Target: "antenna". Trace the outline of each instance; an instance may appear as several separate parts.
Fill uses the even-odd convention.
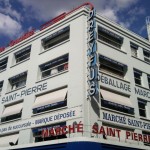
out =
[[[149,42],[150,40],[150,16],[147,16],[146,19],[147,30]]]

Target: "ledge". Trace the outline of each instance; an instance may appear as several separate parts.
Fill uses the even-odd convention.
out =
[[[103,71],[99,70],[99,73],[107,75],[114,78],[118,80],[120,80],[124,82],[128,82],[126,83],[130,84],[130,82],[122,78],[120,78],[114,75],[107,73]]]
[[[33,117],[44,114],[56,111],[64,109],[67,109],[69,107],[65,106],[63,107],[61,107],[59,108],[46,111],[40,113],[32,114],[31,117]]]
[[[5,71],[7,67],[6,68],[0,71],[0,73],[4,72]]]
[[[17,119],[10,120],[5,122],[1,122],[0,125],[1,125],[12,122],[16,121],[21,120],[21,118],[17,118]]]
[[[97,39],[97,41],[110,47],[116,50],[125,54],[127,54],[127,52],[123,51],[120,49],[110,44],[103,41],[99,39]]]
[[[28,58],[24,60],[19,62],[20,63],[17,63],[11,66],[10,68],[12,68],[26,61],[30,60],[30,58]]]
[[[49,79],[59,75],[70,71],[68,70],[64,71],[63,71],[59,73],[53,75],[40,80],[34,83],[38,83]]]
[[[140,117],[141,120],[150,121],[150,119],[145,117]]]
[[[105,110],[110,112],[115,113],[122,115],[129,116],[130,117],[134,117],[135,119],[135,115],[133,114],[134,115],[126,113],[114,110],[108,108],[102,107],[101,106],[101,110]]]
[[[49,48],[45,50],[44,50],[38,54],[40,55],[52,49],[54,49],[54,48],[59,46],[70,41],[70,39],[69,39],[67,40],[66,40],[60,43]]]
[[[19,88],[5,93],[6,94],[7,94],[17,91],[26,87],[26,86],[26,85]]]
[[[135,84],[135,86],[146,90],[150,91],[150,89],[137,84]]]

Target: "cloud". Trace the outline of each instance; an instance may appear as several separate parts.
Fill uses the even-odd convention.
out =
[[[5,1],[2,2],[1,0],[0,11],[0,12],[6,15],[8,15],[17,20],[17,21],[21,21],[23,18],[22,19],[21,14],[11,7],[13,6],[11,5],[9,0],[5,0]]]
[[[145,14],[145,9],[141,7],[136,7],[132,9],[127,13],[130,15],[137,15],[135,16],[140,15],[141,15]]]
[[[140,28],[139,33],[140,34],[142,34],[145,29],[146,31],[146,25],[144,25]]]
[[[111,20],[116,21],[114,22],[118,22],[118,18],[116,14],[115,10],[108,8],[106,9],[105,9],[101,11],[100,12],[101,15],[106,17],[110,19]]]
[[[30,12],[30,14],[28,13],[26,14],[28,18],[29,17],[34,18],[40,21],[46,21],[51,18],[52,18],[65,11],[68,11],[88,1],[86,0],[75,0],[77,1],[69,0],[62,0],[64,1],[58,0],[53,1],[47,0],[23,0],[19,0],[19,2],[23,5],[25,13],[26,12]],[[93,3],[97,11],[98,12],[99,12],[103,15],[115,21],[119,22],[118,12],[129,7],[130,7],[136,3],[137,3],[138,0],[106,0],[108,1],[102,0],[99,1],[95,0],[90,0],[91,3]],[[32,16],[30,15],[31,13],[32,15]]]
[[[34,19],[40,22],[47,21],[64,12],[67,12],[77,7],[86,2],[88,1],[86,0],[75,0],[77,1],[69,0],[62,0],[64,1],[58,0],[53,1],[47,0],[18,0],[17,2],[22,5],[22,10],[21,12],[17,12],[17,10],[12,7],[14,3],[9,3],[13,1],[7,0],[4,1],[0,0],[0,21],[1,19],[0,26],[0,32],[11,37],[15,36],[22,32],[22,28],[21,23],[25,20],[27,20],[33,22]],[[90,1],[95,7],[98,13],[101,13],[101,15],[105,16],[110,19],[127,27],[130,27],[130,23],[131,25],[133,21],[134,23],[134,14],[132,18],[131,18],[129,23],[124,21],[121,21],[119,15],[117,14],[137,3],[138,0],[106,0],[108,1],[102,0],[99,1],[95,0],[90,0]],[[131,12],[128,13],[133,15],[137,8]],[[142,13],[142,8],[140,12]],[[21,14],[23,14],[23,18],[22,16]]]
[[[22,32],[22,28],[21,24],[20,24],[15,20],[10,17],[10,16],[2,14],[1,12],[0,15],[0,34],[2,34],[10,38],[15,37],[17,37]]]

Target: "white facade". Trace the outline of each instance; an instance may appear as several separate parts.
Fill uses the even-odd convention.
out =
[[[0,70],[0,81],[3,81],[0,101],[0,112],[1,116],[0,133],[1,149],[10,149],[9,142],[18,144],[11,148],[15,148],[40,145],[55,143],[57,140],[45,142],[35,142],[34,129],[45,126],[58,124],[66,122],[67,126],[76,123],[74,122],[83,124],[83,133],[79,132],[66,135],[68,141],[75,137],[85,137],[97,140],[105,143],[143,149],[150,149],[150,147],[145,145],[139,137],[145,134],[150,134],[150,51],[150,45],[149,41],[139,36],[111,21],[97,14],[95,18],[96,24],[94,29],[96,33],[97,53],[97,65],[99,77],[96,77],[98,85],[97,93],[98,97],[90,99],[87,91],[89,87],[88,83],[87,70],[89,61],[87,56],[88,48],[87,42],[88,36],[88,21],[87,17],[90,10],[86,7],[82,7],[69,14],[63,19],[41,31],[37,31],[35,34],[28,38],[11,47],[6,48],[0,55],[0,61],[8,57],[7,66]],[[115,137],[109,136],[107,133],[105,138],[100,134],[92,133],[92,127],[95,123],[101,126],[113,128],[121,130],[120,137],[115,133]],[[48,43],[50,38],[60,33],[58,32],[65,28],[70,36],[64,38],[61,42],[53,41],[53,43],[44,49],[43,43]],[[125,136],[125,131],[129,131],[136,134],[132,135],[128,135],[128,140]],[[65,60],[57,59],[62,56],[66,56]],[[18,117],[13,117],[17,114],[21,115]],[[44,106],[48,107],[46,111],[42,110],[47,108]],[[25,55],[27,57],[20,59]],[[53,99],[50,102],[49,98]],[[34,114],[33,109],[36,109]],[[9,116],[14,116],[10,119]],[[63,63],[63,70],[61,67]],[[111,64],[114,66],[109,66]]]

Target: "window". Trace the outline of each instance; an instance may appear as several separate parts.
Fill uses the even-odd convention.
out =
[[[124,113],[133,114],[134,114],[134,107],[133,109],[132,104],[129,97],[125,95],[122,95],[118,93],[114,93],[114,92],[103,89],[99,90],[101,91],[101,103],[102,107],[108,108],[114,110],[119,111]]]
[[[98,39],[99,39],[105,42],[118,48],[121,49],[122,44],[123,42],[123,38],[120,36],[104,28],[99,26],[98,29]]]
[[[0,147],[4,147],[13,146],[18,144],[19,134],[20,133],[16,133],[12,134],[0,136],[0,142],[1,140],[0,144]]]
[[[149,63],[150,63],[150,51],[144,50],[143,49],[144,60]]]
[[[144,138],[144,145],[146,146],[150,146],[150,143],[148,139],[150,139],[150,132],[142,131],[142,133],[145,137],[146,135],[146,138]]]
[[[131,54],[132,56],[137,57],[138,57],[138,52],[137,54],[138,47],[139,46],[135,44],[131,42],[130,41]]]
[[[1,81],[0,84],[0,97],[1,95],[3,85],[3,81]]]
[[[69,25],[68,27],[66,27],[58,31],[47,37],[42,40],[42,45],[45,50],[54,46],[55,45],[56,45],[68,39],[69,39],[70,29]]]
[[[29,46],[15,53],[16,64],[17,63],[18,63],[24,60],[25,60],[30,57],[31,47],[32,46]]]
[[[99,56],[100,70],[113,75],[123,78],[124,77],[127,70],[127,66],[123,64],[113,60],[107,57],[101,55]]]
[[[6,69],[8,60],[8,56],[7,58],[5,58],[1,60],[0,61],[0,72]]]
[[[26,85],[27,73],[28,72],[24,72],[24,73],[19,74],[9,79],[9,84],[10,82],[11,90],[10,88],[11,91],[22,87]]]
[[[134,74],[135,84],[142,85],[141,79],[142,75],[142,72],[134,69]]]
[[[150,90],[150,75],[147,76],[149,88]]]
[[[67,88],[63,88],[65,89],[62,89],[52,92],[36,97],[36,99],[32,107],[33,111],[33,114],[39,113],[47,111],[54,109],[63,107],[67,105]]]
[[[23,105],[23,102],[19,102],[21,103],[17,103],[12,105],[5,106],[5,108],[2,114],[1,118],[1,122],[4,122],[16,119],[21,118]]]
[[[141,117],[146,117],[146,110],[147,102],[145,100],[139,99],[138,102],[139,109],[139,113]]]
[[[51,125],[37,128],[33,129],[32,129],[34,140],[35,138],[35,142],[39,142],[52,140],[59,139],[67,138],[66,135],[61,133],[60,135],[55,135],[53,134],[52,136],[50,130],[55,130],[57,128],[61,127],[66,126],[66,122],[62,122],[62,123]]]
[[[68,55],[63,55],[65,56],[60,57],[49,62],[41,65],[40,67],[41,75],[41,79],[54,75],[58,74],[64,71],[68,70]]]

